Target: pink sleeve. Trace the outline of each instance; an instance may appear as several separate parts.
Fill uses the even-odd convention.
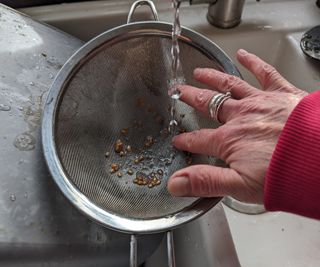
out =
[[[297,106],[289,117],[287,122],[281,134],[277,145],[272,157],[266,177],[265,181],[264,198],[264,203],[267,210],[272,211],[285,211],[313,218],[320,219],[320,90],[305,97]]]

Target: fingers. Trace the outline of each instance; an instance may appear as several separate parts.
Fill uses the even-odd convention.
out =
[[[208,165],[195,165],[178,171],[172,175],[168,181],[168,189],[171,194],[175,196],[186,196],[209,197],[215,197],[229,195],[234,195],[237,191],[241,191],[244,187],[243,181],[240,175],[233,169],[217,167]]]
[[[241,99],[257,92],[258,90],[250,85],[246,82],[239,78],[232,75],[227,74],[214,69],[204,68],[198,68],[194,70],[194,78],[200,82],[210,86],[214,89],[219,91],[225,93],[229,91],[231,92],[233,98],[237,99]]]
[[[179,87],[181,93],[181,97],[180,99],[197,110],[210,117],[209,110],[209,103],[213,96],[217,94],[216,92],[209,90],[196,88],[191,86],[184,85]],[[238,104],[236,100],[232,99],[227,99],[223,104],[219,110],[219,121],[224,122],[228,121],[232,116],[237,109],[238,111]]]
[[[203,129],[187,133],[180,134],[176,136],[172,139],[172,144],[178,149],[183,151],[187,151],[193,153],[219,157],[220,155],[218,148],[221,143],[224,134],[218,134],[222,131],[218,128],[216,129]]]
[[[237,53],[237,58],[240,63],[251,72],[255,75],[261,85],[263,90],[269,91],[273,91],[277,90],[291,92],[292,85],[279,74],[275,68],[265,62],[261,59],[255,55],[248,52],[240,48]]]

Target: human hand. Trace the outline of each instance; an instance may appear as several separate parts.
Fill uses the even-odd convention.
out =
[[[299,102],[307,93],[295,87],[287,81],[271,66],[256,56],[241,49],[237,53],[237,58],[240,63],[255,75],[259,82],[262,90],[257,89],[239,78],[211,69],[195,69],[194,78],[214,90],[202,89],[186,85],[180,87],[181,93],[181,100],[209,116],[208,105],[212,97],[219,92],[224,93],[231,91],[232,98],[225,101],[219,112],[219,120],[225,124],[215,129],[203,129],[189,133],[184,133],[173,137],[173,145],[181,150],[218,157],[227,163],[228,168],[205,165],[194,165],[178,171],[171,176],[168,182],[168,191],[175,196],[189,196],[212,197],[229,195],[241,201],[253,203],[263,203],[264,178],[279,136],[291,112]]]

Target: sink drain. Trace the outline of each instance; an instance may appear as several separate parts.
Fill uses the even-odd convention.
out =
[[[301,49],[302,49],[304,53],[312,58],[319,60],[320,58],[320,26],[317,26],[308,31],[303,35],[300,43]]]

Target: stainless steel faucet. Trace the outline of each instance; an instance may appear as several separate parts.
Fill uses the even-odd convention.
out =
[[[245,0],[181,0],[184,1],[188,1],[191,5],[208,3],[209,7],[207,17],[208,20],[211,24],[220,28],[231,28],[237,26],[241,21],[241,17]]]

